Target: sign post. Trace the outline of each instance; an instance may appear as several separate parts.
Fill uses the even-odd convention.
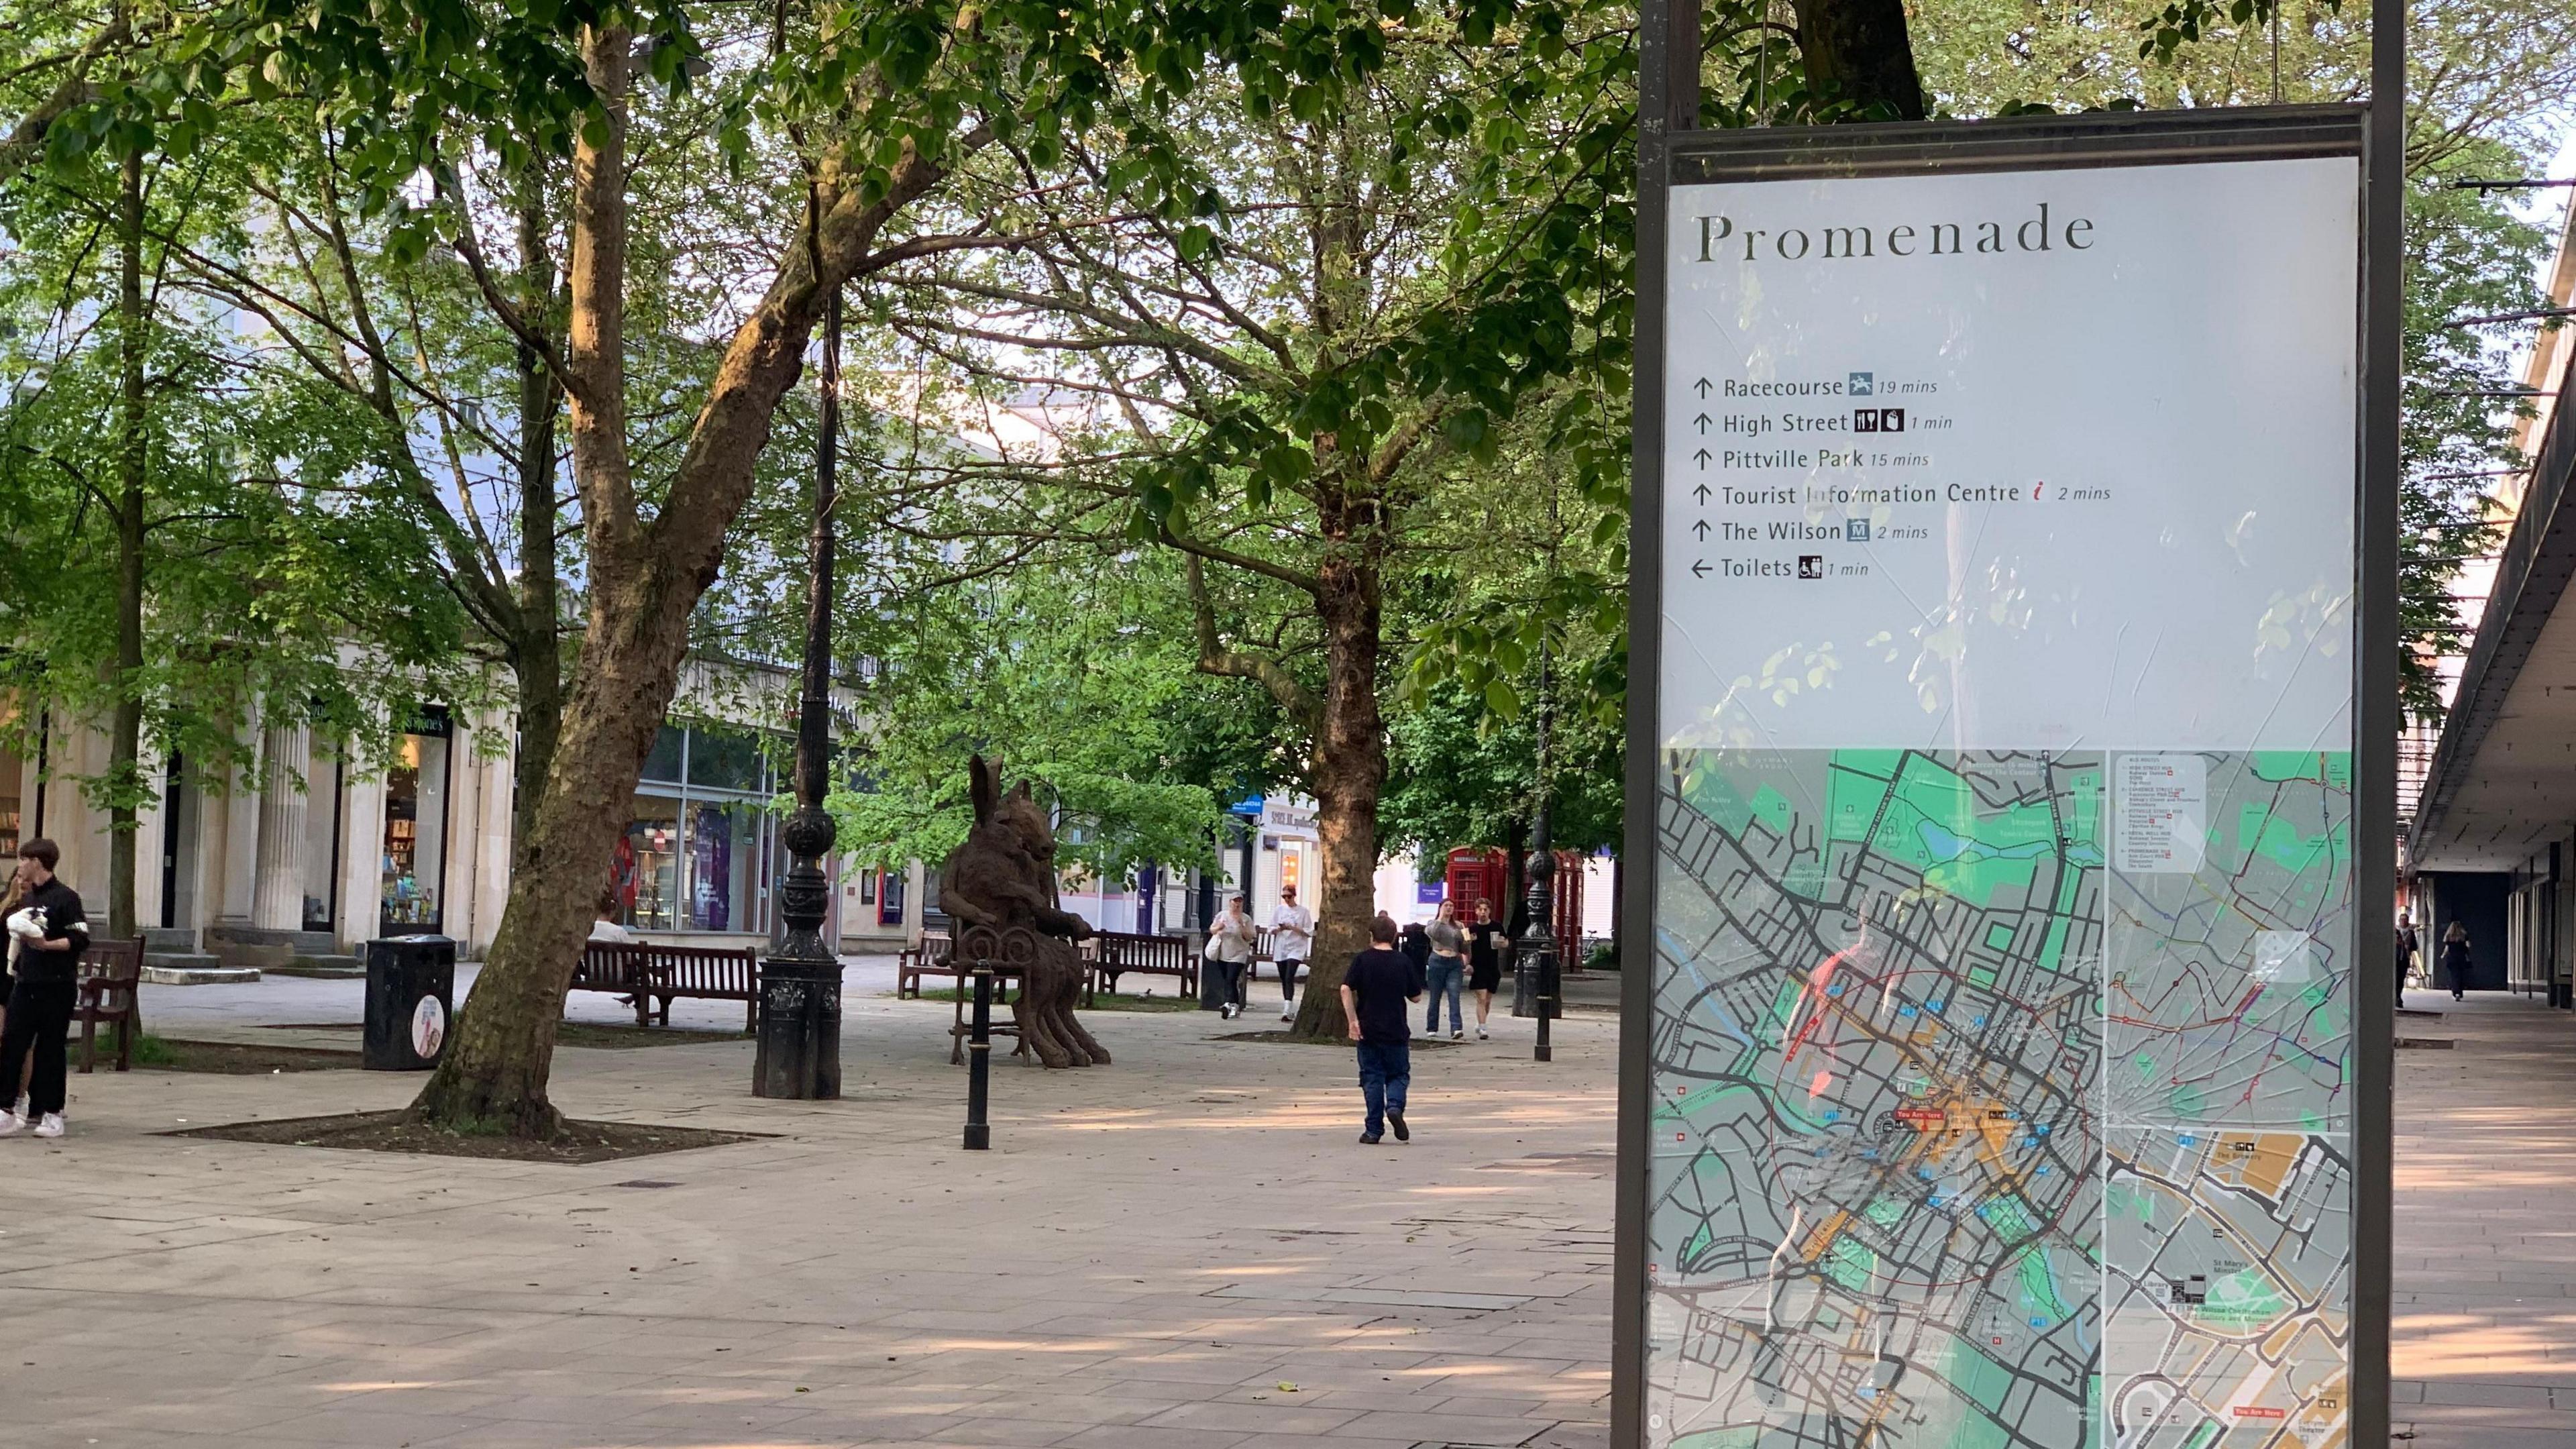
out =
[[[2189,112],[1651,136],[1641,260],[1628,857],[1650,867],[1627,924],[1650,989],[1625,994],[1614,1443],[1704,1449],[1823,1445],[2189,1449],[2385,1440],[2390,891],[2393,571],[2395,309],[2385,147],[2364,107]]]

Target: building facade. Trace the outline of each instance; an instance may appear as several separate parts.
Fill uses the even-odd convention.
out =
[[[385,761],[351,762],[297,718],[258,721],[256,780],[209,780],[180,756],[148,763],[160,786],[138,818],[136,902],[155,975],[164,980],[223,979],[252,969],[334,973],[360,970],[364,941],[381,936],[436,933],[455,938],[464,957],[480,958],[497,930],[509,887],[517,739],[511,721],[427,700],[413,710]],[[642,770],[607,880],[620,920],[648,940],[762,946],[778,934],[776,887],[788,864],[772,802],[786,789],[786,709],[795,681],[782,670],[693,666]],[[79,781],[104,773],[109,749],[101,729],[42,718],[36,748],[23,756],[0,746],[0,869],[13,868],[21,841],[50,836],[62,849],[61,873],[104,915],[109,859],[108,813],[85,800]],[[918,865],[896,872],[851,872],[841,879],[830,924],[848,952],[892,950],[919,936],[924,876]]]

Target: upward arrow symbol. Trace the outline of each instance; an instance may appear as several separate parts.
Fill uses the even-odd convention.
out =
[[[1709,530],[1708,522],[1703,518],[1694,523],[1694,532],[1703,542]]]
[[[1699,396],[1704,399],[1708,395],[1712,385],[1709,379],[1703,377],[1697,380],[1695,386]]]
[[[1710,417],[1704,413],[1700,413],[1695,420],[1700,432],[1704,435],[1711,423]]]
[[[1703,446],[1695,452],[1694,457],[1700,467],[1705,468],[1713,455]]]
[[[1704,505],[1708,500],[1710,492],[1709,486],[1702,481],[1695,490],[1695,500],[1699,503]]]

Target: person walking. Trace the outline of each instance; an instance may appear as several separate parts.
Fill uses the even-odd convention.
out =
[[[33,1136],[59,1139],[65,1132],[67,1030],[76,1004],[78,962],[88,943],[88,926],[79,895],[53,875],[60,848],[49,839],[35,839],[21,846],[18,882],[24,898],[6,921],[6,930],[17,943],[16,973],[0,1034],[0,1082],[14,1082],[32,1053],[33,1066],[26,1110],[0,1114],[0,1137],[18,1135],[34,1119]]]
[[[2396,989],[2396,1005],[2402,1009],[2407,978],[2415,966],[2420,954],[2420,942],[2411,920],[2411,914],[2401,913],[2396,930],[2394,944]]]
[[[1254,958],[1258,932],[1248,913],[1246,896],[1234,895],[1210,929],[1205,955],[1218,990],[1220,1017],[1229,1020],[1240,1014],[1245,1004],[1245,978]]]
[[[14,984],[21,942],[18,936],[7,932],[6,924],[20,909],[28,892],[23,879],[13,870],[7,882],[5,891],[0,891],[0,939],[5,939],[5,966],[0,966],[0,1034],[5,1032],[6,1000]],[[10,1112],[22,1118],[27,1114],[29,1104],[27,1088],[32,1079],[34,1064],[31,1056],[22,1071],[14,1092],[6,1093]]]
[[[1403,954],[1394,948],[1399,933],[1392,919],[1382,914],[1371,922],[1371,948],[1355,954],[1341,982],[1340,995],[1347,1035],[1354,1044],[1365,1113],[1360,1145],[1376,1146],[1390,1128],[1400,1143],[1411,1140],[1405,1114],[1410,1075],[1408,1002],[1422,995],[1421,980]]]
[[[1298,903],[1295,885],[1282,885],[1282,903],[1275,909],[1271,927],[1273,938],[1273,956],[1280,978],[1282,993],[1281,1022],[1289,1022],[1295,1018],[1295,991],[1299,973],[1309,958],[1314,924],[1312,910]]]
[[[1469,988],[1475,996],[1476,1035],[1479,1040],[1489,1040],[1487,1027],[1493,995],[1499,987],[1501,959],[1508,943],[1503,930],[1495,920],[1491,901],[1480,898],[1475,907],[1475,922],[1469,949]]]
[[[1461,990],[1466,964],[1464,957],[1467,936],[1457,921],[1455,903],[1445,899],[1425,931],[1431,953],[1426,972],[1428,995],[1425,1036],[1437,1037],[1440,1008],[1445,995],[1449,1010],[1452,1040],[1464,1039]]]
[[[2454,920],[2444,934],[2440,960],[2441,971],[2449,978],[2454,1001],[2463,1001],[2468,972],[2471,968],[2470,939],[2463,923]]]

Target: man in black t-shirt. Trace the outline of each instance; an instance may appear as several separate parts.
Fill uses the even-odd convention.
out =
[[[1379,1144],[1383,1128],[1391,1127],[1399,1142],[1410,1140],[1404,1113],[1409,1077],[1409,1015],[1406,1003],[1420,998],[1425,983],[1411,962],[1394,948],[1397,932],[1394,922],[1382,913],[1371,923],[1372,947],[1353,956],[1340,990],[1348,1035],[1355,1043],[1365,1114],[1361,1145]]]

